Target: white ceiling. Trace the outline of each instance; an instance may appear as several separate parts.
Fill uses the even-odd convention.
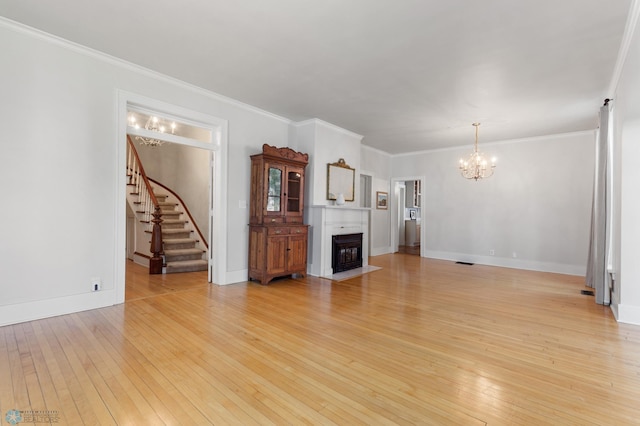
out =
[[[315,117],[363,135],[365,144],[394,154],[472,144],[474,136],[473,121],[481,121],[480,142],[496,141],[595,129],[598,109],[611,82],[631,0],[483,0],[194,0],[181,2],[165,0],[1,0],[0,15],[297,121]]]

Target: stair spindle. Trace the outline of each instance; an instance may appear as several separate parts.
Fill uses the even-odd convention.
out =
[[[135,184],[138,201],[143,209],[143,213],[139,213],[147,224],[147,228],[152,234],[150,250],[152,254],[149,264],[149,274],[161,274],[163,267],[163,245],[161,228],[162,218],[162,212],[158,201],[154,194],[150,183],[147,177],[136,149],[129,135],[127,135],[128,146],[129,164],[130,179],[129,183]]]
[[[129,184],[133,183],[133,168],[132,161],[133,157],[130,146],[127,146],[127,173],[129,178],[128,181]]]
[[[144,202],[145,220],[148,224],[147,226],[149,231],[151,229],[149,224],[152,222],[150,221],[151,217],[151,205],[150,200],[149,193],[146,188],[143,188],[144,194]]]

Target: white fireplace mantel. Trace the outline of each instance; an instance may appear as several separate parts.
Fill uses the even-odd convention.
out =
[[[343,206],[312,205],[305,207],[306,223],[310,225],[309,238],[308,275],[324,277],[331,277],[333,273],[331,264],[332,260],[332,236],[356,233],[363,233],[362,247],[363,267],[368,265],[369,229],[369,221],[370,209],[366,208]]]

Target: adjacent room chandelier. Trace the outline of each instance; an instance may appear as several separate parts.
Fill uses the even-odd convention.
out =
[[[476,181],[480,179],[487,178],[493,175],[496,166],[494,157],[489,162],[484,155],[478,151],[478,128],[481,123],[475,123],[471,124],[475,127],[475,138],[474,151],[466,159],[461,158],[459,162],[459,168],[463,177],[467,179],[472,179]]]
[[[175,121],[168,125],[163,122],[162,120],[155,116],[150,116],[147,120],[144,126],[145,129],[148,130],[161,133],[166,133],[169,127],[171,134],[175,134],[176,125]],[[154,146],[161,146],[165,141],[157,139],[139,136],[135,136],[135,139],[139,141],[141,145]],[[129,114],[129,125],[139,130],[140,126],[136,120],[135,116]]]

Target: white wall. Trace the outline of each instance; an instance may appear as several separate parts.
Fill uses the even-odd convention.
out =
[[[393,252],[390,232],[391,228],[391,209],[376,209],[375,204],[377,191],[387,192],[391,200],[392,194],[390,188],[391,166],[391,155],[381,151],[362,145],[361,148],[361,168],[367,172],[372,174],[372,203],[370,219],[370,231],[371,229],[370,242],[371,248],[370,255],[373,256]]]
[[[2,240],[0,247],[0,325],[109,305],[117,302],[116,285],[124,281],[124,257],[118,259],[115,254],[124,250],[124,235],[116,235],[117,223],[125,221],[124,188],[118,188],[117,182],[125,172],[118,167],[119,156],[125,151],[118,144],[118,91],[123,90],[227,120],[229,125],[227,214],[228,218],[227,275],[232,280],[246,279],[248,210],[238,202],[249,200],[249,155],[260,152],[264,142],[285,146],[289,139],[289,121],[208,92],[138,68],[100,54],[30,30],[0,18],[0,48],[3,64],[0,68],[0,80],[3,84],[0,114],[3,118],[2,155],[0,159],[0,181],[13,183],[4,187],[3,197],[6,201],[0,225]],[[90,292],[90,279],[101,277],[104,291]]]
[[[376,177],[382,179],[389,180],[391,176],[391,155],[385,152],[363,145],[361,147],[361,169],[373,172]]]
[[[428,257],[581,275],[585,274],[590,222],[594,156],[594,132],[560,135],[518,142],[493,144],[481,143],[483,152],[498,158],[498,165],[493,177],[478,182],[466,180],[460,176],[457,166],[459,158],[471,152],[472,148],[435,151],[392,157],[392,176],[426,176],[422,192],[424,238],[421,242]],[[490,250],[494,250],[496,255],[490,256]]]
[[[360,169],[360,152],[362,136],[317,119],[313,119],[295,124],[297,136],[292,148],[308,153],[310,157],[305,176],[306,180],[305,187],[305,205],[333,205],[335,201],[327,200],[327,164],[336,162],[342,157],[351,168],[356,169],[356,178],[354,184],[354,201],[345,203],[346,206],[361,206],[358,199],[360,183],[358,176]]]
[[[370,238],[371,242],[371,255],[374,256],[392,252],[391,237],[391,211],[392,205],[387,207],[387,209],[380,209],[376,208],[376,192],[387,192],[389,195],[388,201],[390,201],[392,196],[389,180],[376,177],[374,177],[372,183],[372,190],[373,194],[371,212],[371,234]]]
[[[312,205],[315,197],[315,192],[323,190],[315,183],[316,179],[316,168],[313,166],[315,159],[316,124],[314,120],[310,120],[300,123],[296,123],[292,125],[291,138],[289,147],[299,152],[305,153],[309,155],[309,163],[305,170],[305,189],[304,200],[305,206]],[[323,173],[319,169],[317,172],[321,179]]]
[[[172,143],[166,143],[159,147],[137,145],[134,138],[133,140],[148,177],[156,180],[174,191],[182,199],[200,230],[208,241],[209,230],[210,166],[210,152],[206,150]]]
[[[637,165],[640,157],[640,31],[636,28],[630,41],[628,52],[613,98],[614,130],[614,150],[618,167],[614,207],[615,237],[616,243],[614,252],[617,274],[616,290],[612,295],[612,309],[619,321],[636,324],[640,324],[640,250],[638,243],[640,236],[640,170]],[[635,17],[637,18],[638,13],[636,4]]]

